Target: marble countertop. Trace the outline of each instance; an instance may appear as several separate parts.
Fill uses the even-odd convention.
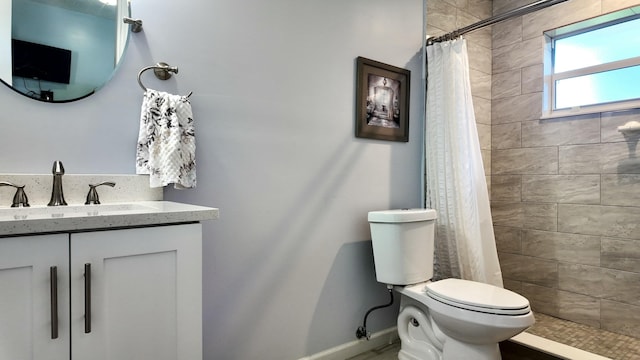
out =
[[[123,203],[111,203],[99,205],[89,205],[73,204],[66,206],[49,207],[45,206],[34,206],[23,208],[0,207],[0,236],[24,235],[41,233],[60,232],[72,232],[102,229],[194,222],[218,219],[219,210],[214,208],[164,201],[135,201]]]

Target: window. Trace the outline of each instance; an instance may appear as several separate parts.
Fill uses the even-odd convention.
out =
[[[545,69],[545,79],[543,109],[543,117],[553,117],[618,110],[640,107],[640,35],[640,6],[609,14],[546,32]]]

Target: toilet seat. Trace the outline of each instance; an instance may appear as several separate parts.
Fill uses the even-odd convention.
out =
[[[514,292],[495,286],[479,282],[450,278],[426,284],[425,291],[427,296],[435,300],[451,306],[474,311],[490,314],[513,316],[527,314],[531,311],[528,300],[522,296]]]

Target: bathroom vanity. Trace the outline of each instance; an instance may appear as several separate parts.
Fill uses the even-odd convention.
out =
[[[0,359],[37,359],[57,360],[82,359],[120,359],[189,360],[202,358],[202,271],[201,264],[202,228],[201,221],[218,218],[218,209],[163,201],[138,201],[129,203],[60,207],[0,208],[0,324]]]

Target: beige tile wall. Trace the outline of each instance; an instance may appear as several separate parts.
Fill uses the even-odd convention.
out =
[[[640,336],[640,184],[640,154],[634,142],[624,138],[616,128],[630,120],[640,121],[640,109],[614,113],[606,113],[541,121],[542,93],[543,31],[623,8],[640,4],[639,0],[571,0],[536,13],[509,20],[493,26],[491,125],[492,214],[501,264],[506,286],[527,296],[536,311],[632,336]],[[493,0],[493,13],[497,14],[533,2],[533,0]]]

